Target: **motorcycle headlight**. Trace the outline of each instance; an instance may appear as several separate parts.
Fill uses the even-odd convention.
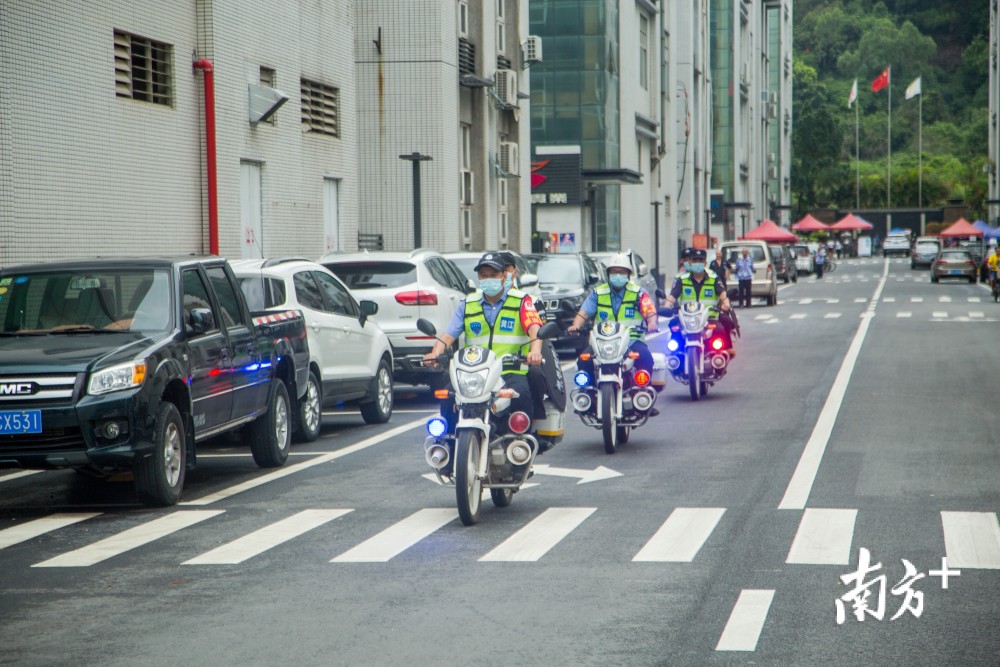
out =
[[[470,372],[459,370],[456,372],[459,393],[464,396],[479,396],[484,394],[487,377],[489,372],[487,368],[476,372]]]
[[[685,329],[690,330],[695,330],[701,328],[701,317],[696,315],[697,316],[682,316],[683,325]]]
[[[147,367],[145,361],[118,365],[95,373],[91,377],[88,387],[88,395],[100,395],[112,392],[141,386],[145,378]]]
[[[600,357],[604,359],[611,359],[618,356],[619,348],[619,341],[615,340],[611,340],[609,341],[600,341],[598,344],[598,352]]]

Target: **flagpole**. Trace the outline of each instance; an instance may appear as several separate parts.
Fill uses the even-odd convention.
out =
[[[923,99],[922,90],[919,96],[918,113],[918,197],[918,208],[922,208],[922,97]],[[921,89],[922,87],[922,80],[921,82]]]
[[[888,108],[887,155],[887,216],[888,211],[891,207],[891,66],[887,68],[889,74],[888,79]]]
[[[860,210],[860,154],[859,131],[859,101],[855,99],[856,123],[856,210]]]

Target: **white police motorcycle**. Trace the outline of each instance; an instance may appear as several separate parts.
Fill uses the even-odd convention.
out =
[[[495,507],[508,507],[515,493],[531,475],[531,466],[539,450],[539,438],[550,447],[561,440],[564,432],[564,413],[548,395],[544,398],[546,417],[532,423],[525,412],[509,412],[510,403],[517,393],[504,385],[502,373],[505,363],[526,363],[523,355],[506,355],[499,357],[491,350],[478,346],[468,346],[456,353],[453,360],[448,352],[438,358],[439,363],[450,360],[449,374],[454,392],[444,389],[434,393],[439,398],[454,398],[458,416],[455,433],[449,434],[447,421],[438,415],[427,422],[428,437],[424,441],[425,458],[442,484],[455,486],[458,511],[463,525],[474,525],[479,518],[483,489],[488,489]],[[536,336],[541,339],[555,337],[560,332],[557,324],[551,323],[543,326]],[[427,335],[436,336],[435,325],[422,318],[417,321],[418,330]]]
[[[653,378],[649,371],[633,369],[638,353],[629,351],[632,328],[645,328],[644,324],[633,327],[621,322],[605,320],[595,323],[590,332],[590,353],[596,377],[590,378],[585,371],[578,371],[574,377],[575,390],[571,394],[572,405],[584,424],[602,430],[605,452],[614,455],[619,443],[627,443],[631,429],[644,425],[656,400]],[[654,373],[664,368],[663,355],[654,352]],[[659,385],[664,384],[661,377]],[[587,360],[582,354],[580,359]]]
[[[667,344],[668,353],[667,367],[676,381],[688,385],[692,401],[696,401],[707,394],[708,389],[725,376],[731,357],[730,351],[726,349],[725,340],[718,330],[723,324],[710,320],[716,309],[697,301],[687,301],[682,304],[674,320],[670,323],[671,337]]]

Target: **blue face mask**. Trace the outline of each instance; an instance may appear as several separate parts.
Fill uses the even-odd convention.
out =
[[[511,289],[513,283],[513,279],[512,274],[507,273],[509,274],[505,274],[505,279],[503,284],[503,288],[507,290]]]
[[[695,263],[691,263],[690,270],[695,273],[700,273],[704,272],[705,268],[704,262],[699,262]]]
[[[685,261],[684,264],[685,269],[688,271],[692,270],[691,269],[691,263],[687,261]]]
[[[500,278],[491,278],[489,279],[480,279],[479,284],[480,288],[487,296],[491,297],[495,296],[501,292],[504,287]]]
[[[622,289],[628,282],[629,278],[627,275],[613,274],[609,276],[609,282],[611,286],[617,289]]]

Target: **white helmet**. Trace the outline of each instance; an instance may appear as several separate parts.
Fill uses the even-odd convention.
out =
[[[607,269],[617,268],[626,269],[631,275],[632,267],[628,255],[623,253],[619,253],[612,256],[606,264]]]

